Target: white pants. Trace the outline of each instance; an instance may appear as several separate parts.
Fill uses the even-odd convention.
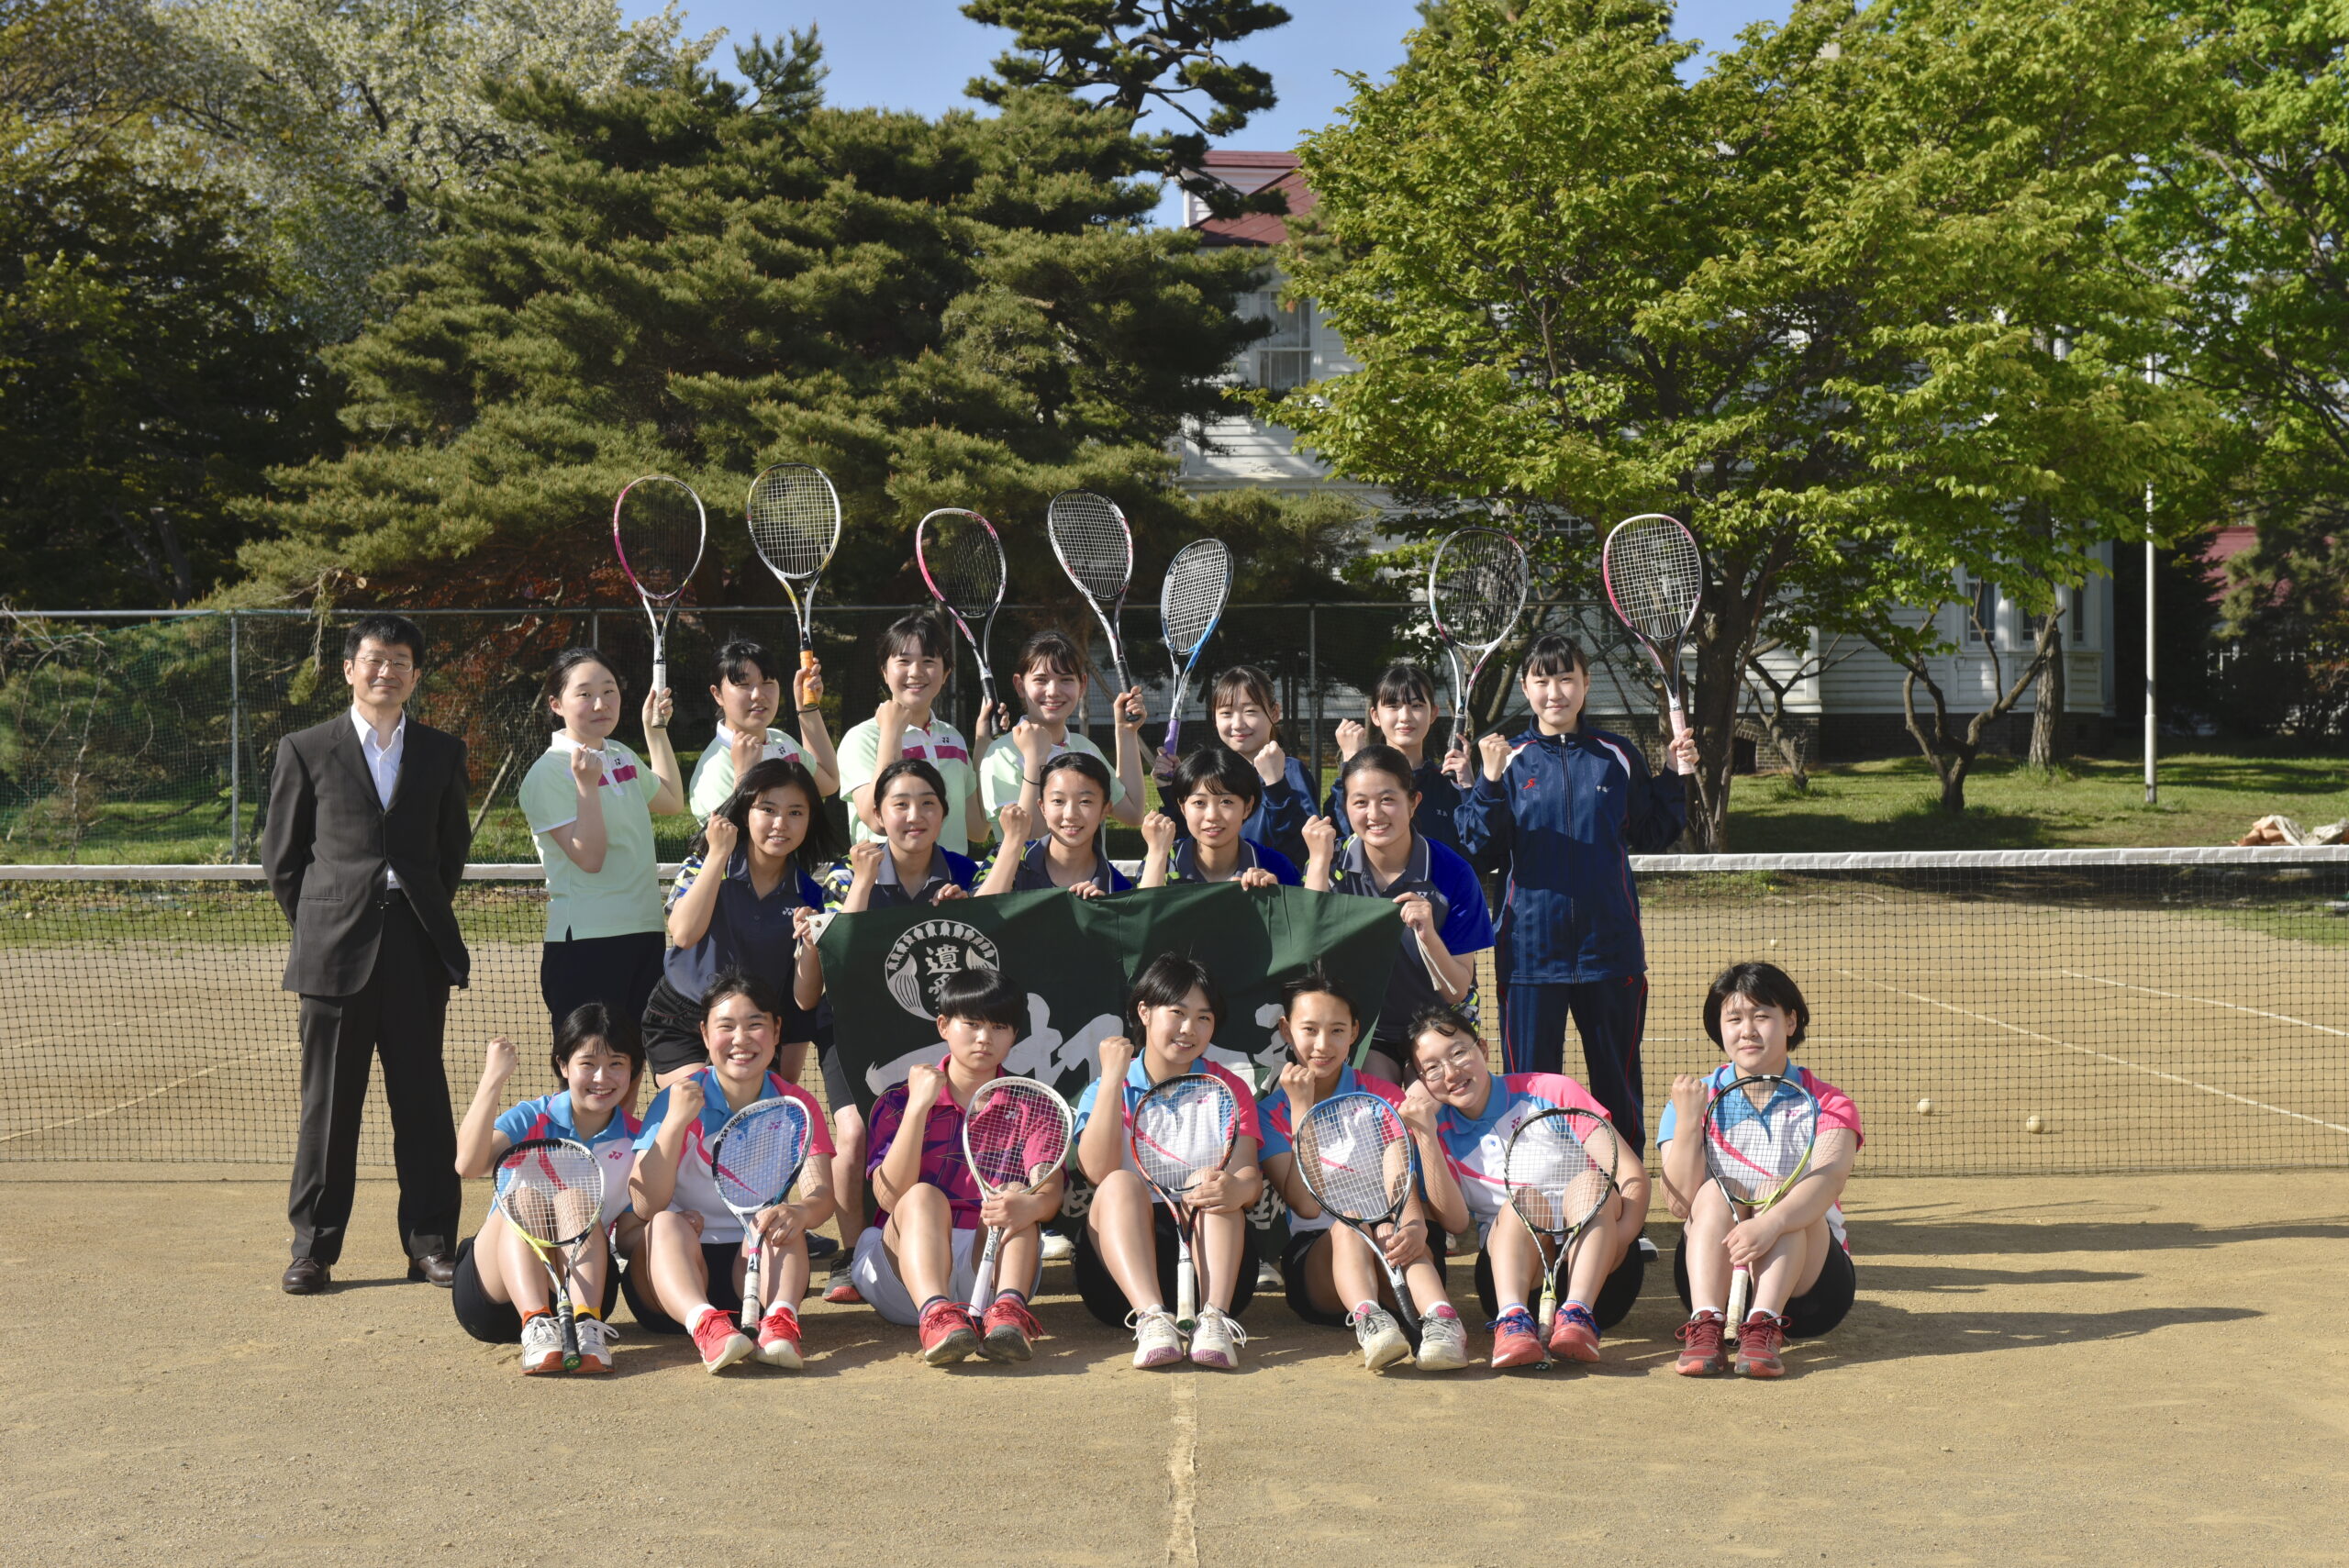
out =
[[[851,1279],[865,1300],[889,1323],[910,1327],[918,1323],[919,1308],[898,1274],[883,1240],[884,1226],[869,1228],[860,1237],[851,1264]],[[967,1304],[976,1284],[976,1269],[985,1230],[958,1229],[952,1233],[952,1268],[948,1292],[950,1299]],[[1004,1279],[999,1271],[995,1289],[1018,1288],[1022,1282]],[[1025,1282],[1032,1296],[1035,1280]]]

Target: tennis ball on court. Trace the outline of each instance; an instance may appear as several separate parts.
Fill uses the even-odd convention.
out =
[[[1919,1100],[1916,1105],[1917,1114],[1929,1116],[1934,1113],[1934,1103],[1929,1096]]]
[[[2024,1129],[2028,1133],[2037,1134],[2045,1131],[2046,1125],[2043,1118],[2037,1115],[2032,1115],[2024,1121]]]

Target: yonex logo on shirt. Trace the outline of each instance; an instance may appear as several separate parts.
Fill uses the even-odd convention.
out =
[[[618,768],[607,773],[602,782],[607,786],[624,784],[633,780],[639,776],[639,771],[633,763],[624,763]]]

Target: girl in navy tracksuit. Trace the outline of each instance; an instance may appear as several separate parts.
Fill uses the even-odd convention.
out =
[[[1497,932],[1496,963],[1503,1008],[1504,1050],[1508,1072],[1562,1072],[1565,1027],[1570,1015],[1584,1044],[1586,1084],[1635,1150],[1645,1146],[1639,1052],[1646,1004],[1645,955],[1629,855],[1662,851],[1682,835],[1686,810],[1681,777],[1652,774],[1636,743],[1580,723],[1588,676],[1578,645],[1566,637],[1548,633],[1532,643],[1520,671],[1520,685],[1533,711],[1534,725],[1512,740],[1495,734],[1481,738],[1481,773],[1457,811],[1463,851],[1474,862],[1504,866],[1508,879]],[[1671,750],[1683,774],[1696,765],[1694,738],[1684,733]]]

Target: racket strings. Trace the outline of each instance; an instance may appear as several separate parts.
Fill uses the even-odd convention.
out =
[[[1217,1080],[1196,1074],[1152,1091],[1134,1111],[1130,1144],[1137,1166],[1152,1184],[1173,1192],[1186,1189],[1202,1172],[1219,1166],[1230,1149],[1238,1110],[1230,1092]]]
[[[1407,1133],[1397,1116],[1382,1101],[1374,1107],[1327,1101],[1314,1107],[1297,1131],[1293,1144],[1298,1171],[1319,1204],[1334,1217],[1368,1223],[1385,1219],[1409,1195],[1414,1174]]]
[[[1704,588],[1702,555],[1691,532],[1670,517],[1634,518],[1619,526],[1609,536],[1603,552],[1602,570],[1610,602],[1625,623],[1652,641],[1663,642],[1683,635],[1691,622]]]
[[[736,1209],[751,1210],[770,1206],[784,1197],[804,1162],[808,1141],[808,1126],[803,1113],[790,1101],[776,1101],[779,1109],[745,1111],[722,1129],[711,1153],[712,1175],[721,1199]]]
[[[1049,1176],[1064,1161],[1070,1136],[1070,1118],[1064,1102],[1049,1089],[1033,1084],[1001,1087],[975,1102],[964,1118],[963,1140],[966,1162],[982,1188],[990,1193],[1031,1186]]]
[[[698,565],[705,541],[706,519],[700,501],[689,486],[671,478],[639,480],[623,494],[616,511],[613,541],[624,572],[641,594],[657,601],[679,595]]]
[[[499,1195],[499,1204],[509,1223],[543,1245],[567,1244],[584,1237],[601,1218],[604,1176],[599,1162],[584,1146],[527,1145],[508,1154],[501,1168],[507,1178]]]
[[[1112,600],[1125,593],[1132,574],[1131,538],[1119,508],[1105,497],[1078,491],[1054,497],[1048,510],[1048,532],[1056,553],[1068,574],[1084,591],[1097,599]]]
[[[819,470],[801,465],[768,470],[752,482],[747,506],[748,528],[756,551],[770,569],[789,576],[807,577],[820,573],[832,552],[840,531],[840,508],[832,484]]]
[[[1441,627],[1458,641],[1475,647],[1497,642],[1521,613],[1530,587],[1530,566],[1523,550],[1510,537],[1492,529],[1468,528],[1452,535],[1440,549],[1431,578],[1431,607]]]
[[[942,603],[967,622],[980,622],[997,606],[1006,585],[1006,565],[998,539],[990,526],[971,513],[952,513],[925,518],[916,548],[923,572]]]
[[[1513,1139],[1506,1156],[1504,1178],[1512,1206],[1534,1230],[1553,1232],[1578,1227],[1594,1214],[1610,1193],[1620,1146],[1606,1125],[1593,1117],[1587,1129],[1575,1128],[1578,1117],[1548,1114],[1527,1123]]]
[[[1775,1095],[1769,1105],[1755,1106],[1743,1092],[1732,1090],[1719,1096],[1709,1112],[1706,1148],[1709,1173],[1741,1201],[1751,1203],[1770,1198],[1803,1168],[1815,1145],[1818,1130],[1818,1106],[1809,1095]]]
[[[1231,562],[1228,549],[1219,540],[1207,539],[1186,546],[1172,562],[1162,592],[1162,620],[1166,640],[1175,654],[1186,658],[1200,645],[1219,619],[1227,600],[1231,578]]]

